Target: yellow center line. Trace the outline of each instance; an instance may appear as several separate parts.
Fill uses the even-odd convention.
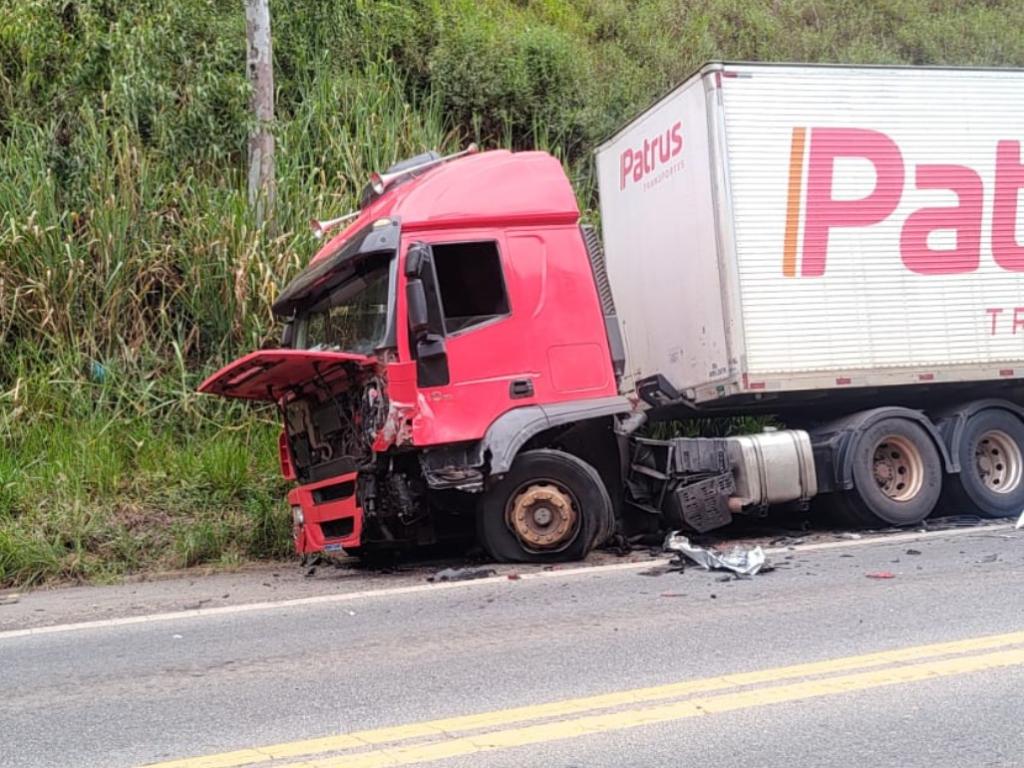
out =
[[[950,676],[1024,665],[1024,648],[902,666],[689,700],[650,707],[502,730],[427,744],[388,748],[357,754],[294,764],[287,768],[390,768],[605,733],[768,705],[861,691],[887,686],[939,679]]]
[[[831,674],[952,655],[988,650],[1024,643],[1024,631],[904,648],[775,668],[744,672],[513,708],[360,731],[151,764],[150,768],[236,768],[288,758],[309,756],[425,738],[451,738],[454,734],[549,718],[564,718],[585,712],[639,704],[823,674]]]

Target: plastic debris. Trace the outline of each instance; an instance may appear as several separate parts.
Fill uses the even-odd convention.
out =
[[[759,545],[749,549],[737,546],[724,553],[692,544],[686,536],[678,532],[673,532],[668,535],[663,546],[665,550],[675,552],[691,560],[707,570],[727,570],[743,576],[754,576],[765,566],[766,558],[763,550]]]
[[[442,582],[461,581],[479,579],[485,578],[496,575],[495,569],[479,568],[451,568],[446,568],[427,578],[428,582]]]
[[[895,579],[895,574],[891,572],[887,571],[868,573],[866,575],[867,578],[876,579]]]

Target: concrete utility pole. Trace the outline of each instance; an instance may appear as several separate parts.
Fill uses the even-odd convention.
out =
[[[274,92],[269,0],[246,0],[247,72],[251,87],[251,105],[255,120],[249,140],[248,194],[250,206],[255,208],[257,226],[262,226],[264,222],[272,216],[275,194],[274,148],[275,142],[272,130],[274,118]]]

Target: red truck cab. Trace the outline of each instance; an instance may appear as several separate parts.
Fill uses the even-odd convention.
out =
[[[614,466],[612,418],[631,409],[616,385],[623,358],[618,328],[607,289],[598,239],[581,228],[574,192],[558,161],[546,153],[492,151],[443,162],[430,158],[389,168],[387,188],[366,191],[360,214],[316,254],[309,266],[282,291],[272,309],[287,324],[282,348],[256,351],[227,366],[202,383],[199,391],[278,404],[285,422],[280,445],[283,472],[298,484],[290,493],[297,551],[358,551],[378,547],[401,547],[434,542],[461,519],[475,518],[482,545],[498,560],[542,560],[581,556],[612,532],[613,518],[608,491],[593,467],[605,462]],[[590,463],[556,447],[561,439],[573,441],[596,455]]]

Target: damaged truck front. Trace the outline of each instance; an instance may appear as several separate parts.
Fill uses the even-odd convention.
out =
[[[200,385],[201,392],[276,403],[285,422],[279,445],[283,473],[298,484],[289,494],[298,551],[359,552],[427,544],[476,531],[491,554],[500,559],[556,559],[579,557],[612,534],[614,517],[611,498],[594,466],[616,471],[612,416],[630,411],[630,401],[619,395],[604,317],[578,223],[579,209],[559,162],[544,153],[487,152],[447,164],[430,155],[396,166],[367,189],[360,212],[280,295],[272,309],[286,323],[280,348],[257,351],[227,366]],[[555,449],[564,441],[576,442],[591,462]],[[589,435],[600,433],[600,451],[587,446]]]

